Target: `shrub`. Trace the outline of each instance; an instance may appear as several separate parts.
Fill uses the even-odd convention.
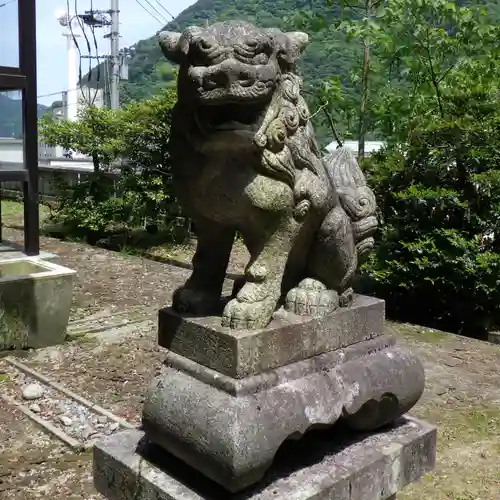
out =
[[[381,226],[375,252],[363,268],[360,283],[361,289],[387,299],[387,312],[395,318],[469,334],[479,334],[500,325],[500,232],[500,108],[487,94],[466,95],[458,93],[452,100],[453,114],[420,127],[408,140],[406,145],[388,149],[366,160],[364,166],[370,184],[374,187],[379,205]]]

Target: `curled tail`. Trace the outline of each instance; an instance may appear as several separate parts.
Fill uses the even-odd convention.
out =
[[[376,216],[376,200],[373,192],[368,186],[364,175],[351,151],[347,148],[342,147],[325,156],[323,160],[326,170],[339,196],[340,204],[351,220],[359,263],[361,263],[374,246],[373,236],[376,231],[378,224]]]

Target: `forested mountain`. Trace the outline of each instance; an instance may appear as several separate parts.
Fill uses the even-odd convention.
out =
[[[211,22],[236,19],[249,21],[259,26],[285,28],[287,19],[302,10],[312,10],[325,18],[326,22],[338,20],[341,10],[337,7],[327,7],[327,0],[198,0],[164,28],[168,30],[179,31],[190,25],[201,25]],[[361,71],[362,61],[362,49],[359,41],[355,40],[348,42],[343,34],[329,30],[312,34],[311,42],[301,60],[301,69],[306,85],[314,90],[318,88],[318,83],[332,77],[338,77],[347,91],[354,96],[358,96],[359,88],[352,87],[352,81],[347,77],[352,69],[359,75]],[[129,81],[124,84],[121,95],[123,102],[151,97],[163,87],[174,84],[175,78],[172,67],[163,56],[159,47],[156,36],[138,42],[132,49],[132,56],[129,66]],[[496,20],[500,20],[500,0],[461,0],[454,2],[458,5],[484,4]],[[321,143],[332,140],[331,128],[316,124]]]
[[[5,138],[18,138],[22,137],[22,101],[18,99],[12,99],[7,96],[0,93],[0,137]],[[42,105],[38,105],[38,113],[40,117],[47,109],[47,107]]]
[[[326,19],[336,20],[340,13],[338,8],[326,7],[326,0],[198,0],[164,28],[176,32],[190,25],[199,25],[210,22],[233,19],[247,20],[263,27],[284,27],[286,18],[303,9],[312,9],[319,13],[325,14]],[[320,32],[312,36],[312,42],[304,55],[302,62],[302,72],[307,83],[311,84],[329,77],[336,76],[346,81],[349,70],[356,64],[361,64],[361,49],[355,41],[347,42],[343,36],[328,34]],[[150,38],[139,42],[133,48],[132,57],[129,67],[129,81],[123,86],[123,99],[141,99],[155,94],[159,88],[172,83],[174,78],[170,66],[162,55],[155,35]],[[498,0],[490,0],[483,3],[500,20],[500,8]],[[457,4],[465,4],[478,3],[474,0],[459,0]]]
[[[264,27],[283,27],[285,19],[298,10],[307,8],[316,4],[316,8],[327,12],[330,18],[336,18],[339,13],[337,9],[326,9],[324,0],[199,0],[166,26],[168,30],[178,31],[190,25],[199,25],[210,22],[233,19],[246,20]],[[133,99],[138,99],[149,96],[173,79],[171,68],[162,55],[155,36],[136,44],[129,67],[129,81],[124,87],[124,96]],[[353,62],[359,55],[357,43],[347,43],[341,38],[321,33],[313,37],[302,62],[302,70],[309,83],[335,75],[346,75]]]

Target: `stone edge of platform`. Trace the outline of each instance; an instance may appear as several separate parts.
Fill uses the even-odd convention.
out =
[[[319,500],[333,498],[337,500],[383,500],[391,497],[407,485],[418,480],[433,469],[435,464],[436,430],[434,426],[413,418],[403,417],[404,422],[398,426],[387,430],[370,434],[344,448],[341,452],[327,456],[321,461],[293,472],[288,476],[277,479],[252,493],[227,494],[227,499],[250,500],[289,500],[292,494],[294,500]],[[220,497],[207,490],[205,494],[203,485],[187,485],[143,459],[135,450],[145,434],[139,430],[126,430],[98,442],[94,448],[94,483],[97,490],[109,500],[206,500]],[[302,494],[297,494],[299,486]],[[203,480],[205,486],[210,482]]]

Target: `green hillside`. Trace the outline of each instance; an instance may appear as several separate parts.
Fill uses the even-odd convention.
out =
[[[310,8],[317,13],[325,15],[326,19],[337,19],[339,15],[338,8],[326,7],[327,0],[199,0],[184,11],[173,21],[166,25],[165,29],[178,31],[190,25],[198,25],[210,22],[234,19],[246,20],[264,27],[284,27],[285,20],[298,11]],[[312,85],[316,82],[335,75],[345,82],[349,71],[355,64],[361,64],[361,49],[356,42],[346,42],[342,36],[321,32],[314,35],[302,61],[302,72],[305,78],[306,84]],[[155,36],[138,42],[133,48],[129,69],[129,81],[123,86],[123,97],[125,101],[146,98],[156,93],[158,89],[172,83],[174,78],[171,67],[162,55]],[[455,2],[459,5],[470,4],[485,5],[495,19],[500,20],[500,0],[460,0]]]
[[[22,102],[18,99],[12,99],[0,93],[0,137],[7,138],[18,138],[22,137]],[[41,117],[48,107],[42,105],[38,105],[38,115]]]
[[[185,10],[173,21],[166,25],[165,29],[179,31],[190,25],[200,25],[217,21],[241,19],[263,27],[285,27],[285,20],[300,10],[311,10],[331,21],[338,19],[340,12],[338,8],[326,7],[327,0],[200,0]],[[329,31],[312,34],[311,42],[301,61],[301,71],[304,77],[306,88],[317,89],[318,83],[332,77],[337,77],[342,81],[344,90],[356,97],[360,89],[352,87],[348,78],[351,69],[360,74],[362,62],[361,45],[355,41],[347,42],[343,35]],[[151,97],[164,87],[175,83],[175,77],[171,66],[163,56],[157,42],[156,35],[139,42],[132,48],[132,56],[129,66],[129,81],[123,84],[121,95],[123,102]],[[500,0],[479,1],[475,0],[459,0],[454,3],[461,5],[485,5],[494,19],[500,20]],[[324,144],[332,140],[332,133],[322,114],[316,117],[314,121],[320,143]],[[356,128],[355,122],[348,124],[344,124],[344,128]]]
[[[247,20],[264,27],[283,27],[285,18],[298,10],[317,4],[317,9],[327,11],[324,0],[200,0],[184,11],[173,21],[166,26],[167,30],[179,31],[189,25],[199,25],[207,22],[235,19]],[[171,68],[162,55],[157,43],[156,36],[136,43],[129,68],[129,81],[124,87],[124,98],[138,99],[152,95],[160,88],[173,80]],[[348,44],[342,39],[320,33],[312,38],[312,42],[305,53],[302,63],[302,71],[309,84],[333,75],[345,76],[359,53],[357,44]],[[338,14],[338,10],[330,9],[328,15],[334,19]]]

